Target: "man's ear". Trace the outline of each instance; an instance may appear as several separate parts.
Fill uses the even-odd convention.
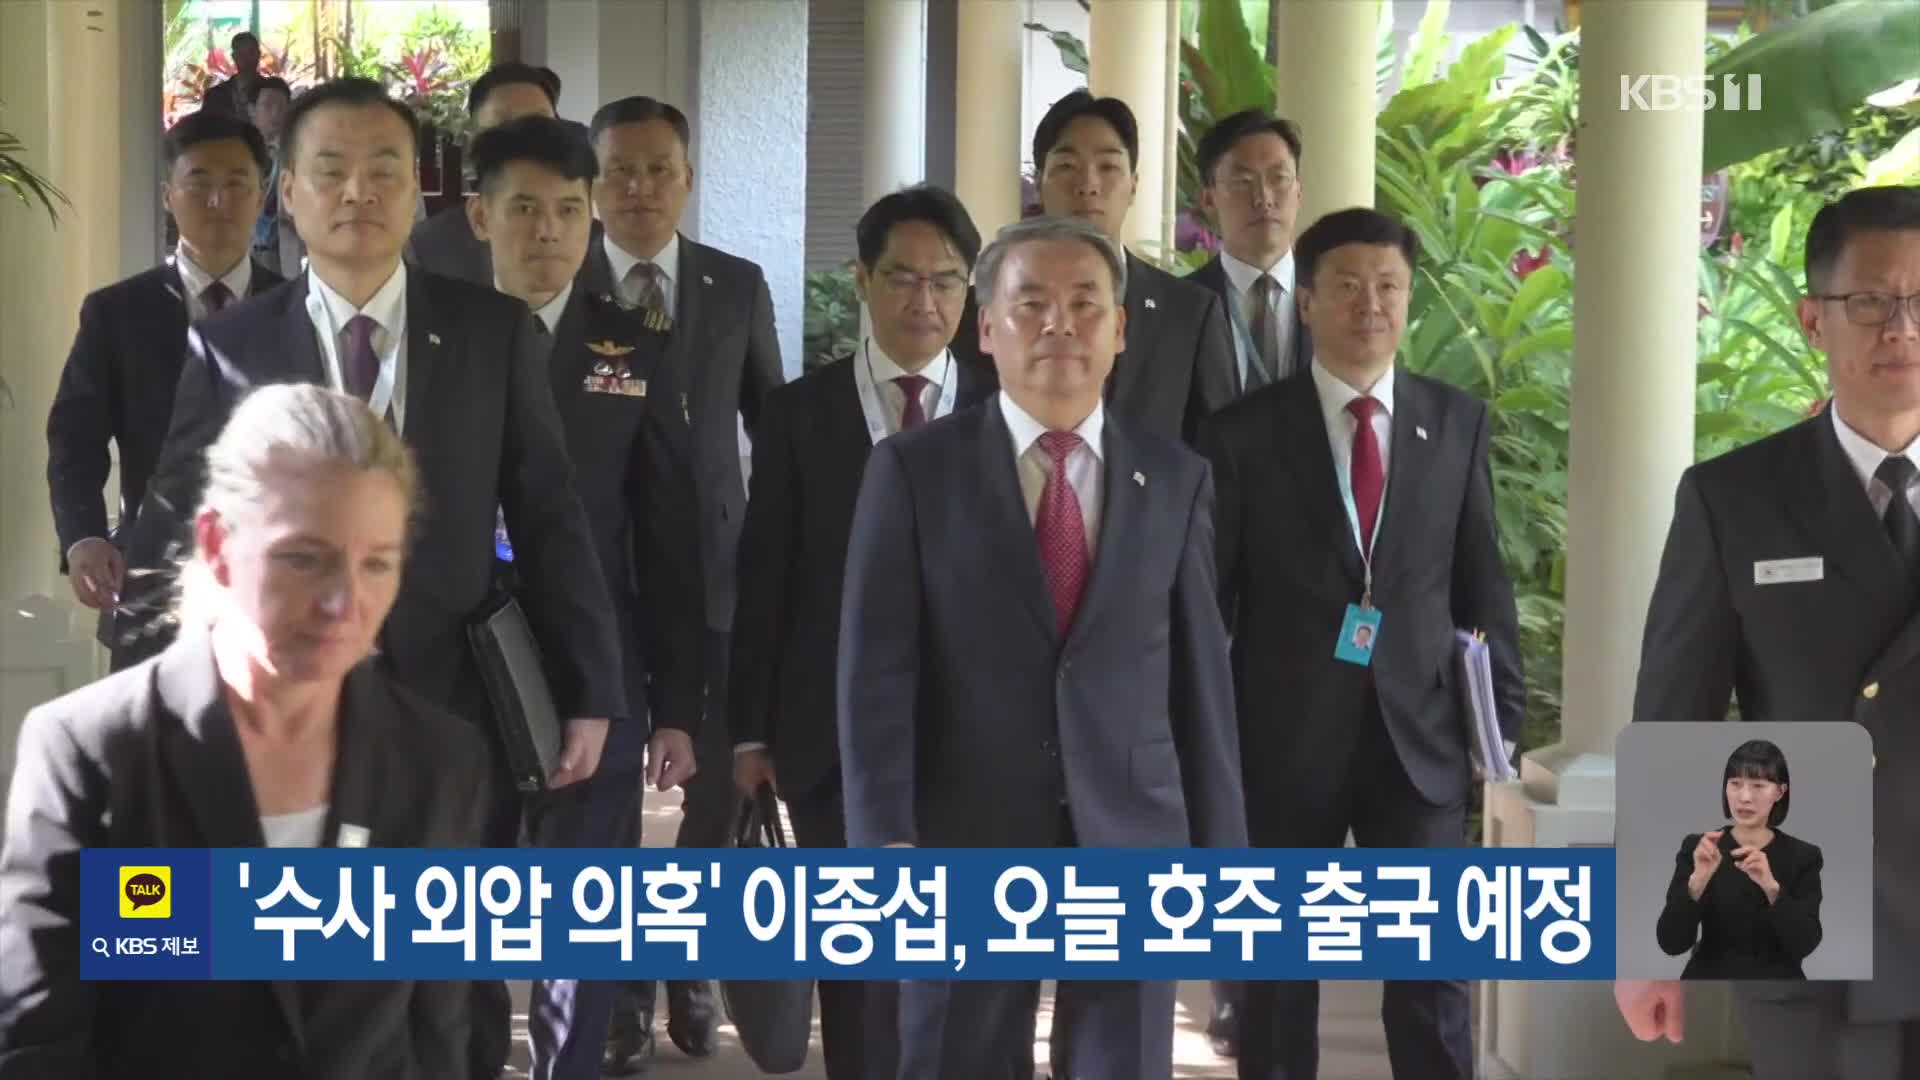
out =
[[[854,280],[856,295],[860,303],[868,303],[871,284],[868,268],[861,262],[855,259],[854,272]]]
[[[469,195],[465,202],[465,212],[471,228],[475,236],[484,243],[490,243],[490,237],[487,228],[487,216],[484,198],[478,195]]]

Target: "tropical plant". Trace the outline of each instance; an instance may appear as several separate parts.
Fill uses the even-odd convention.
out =
[[[858,342],[860,309],[853,272],[849,266],[834,270],[808,272],[805,277],[803,344],[803,370],[810,370],[851,354]]]
[[[59,210],[55,202],[71,207],[70,201],[54,184],[26,163],[23,157],[27,147],[12,133],[0,131],[0,185],[30,208],[37,203],[48,216],[51,223],[58,225]]]

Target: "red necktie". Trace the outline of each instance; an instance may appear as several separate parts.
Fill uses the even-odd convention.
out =
[[[911,430],[924,424],[927,420],[920,394],[929,381],[925,377],[917,375],[902,375],[891,380],[903,391],[905,403],[900,427],[902,431]]]
[[[201,298],[209,315],[219,313],[233,299],[233,293],[223,281],[215,280],[201,293]]]
[[[1035,517],[1035,530],[1046,580],[1056,611],[1060,633],[1064,636],[1071,626],[1087,580],[1090,563],[1084,519],[1077,495],[1067,476],[1067,461],[1072,452],[1083,444],[1083,440],[1074,433],[1049,431],[1039,437],[1039,445],[1052,462]]]
[[[1381,406],[1377,400],[1364,396],[1351,400],[1346,407],[1357,421],[1352,446],[1350,473],[1351,486],[1359,522],[1362,558],[1369,558],[1385,481],[1379,444],[1371,420]]]

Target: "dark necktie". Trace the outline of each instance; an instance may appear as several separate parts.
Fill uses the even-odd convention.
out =
[[[1256,282],[1252,291],[1254,301],[1250,328],[1255,349],[1250,359],[1247,389],[1253,389],[1273,381],[1282,375],[1280,352],[1280,328],[1285,315],[1283,290],[1272,277],[1263,274]]]
[[[231,290],[223,281],[215,280],[201,293],[201,298],[206,310],[209,315],[216,314],[229,304],[233,298],[233,294]]]
[[[639,283],[638,306],[642,309],[663,315],[667,314],[664,287],[664,274],[657,265],[645,262],[635,263],[628,273],[628,280]]]
[[[369,402],[379,373],[380,363],[374,348],[372,338],[378,324],[367,315],[356,315],[348,321],[345,328],[347,337],[346,348],[342,356],[342,372],[344,389],[349,393]]]
[[[1908,493],[1918,471],[1913,462],[1903,454],[1886,457],[1875,472],[1875,478],[1890,489],[1891,496],[1882,518],[1890,540],[1913,581],[1920,582],[1920,517],[1916,513]]]
[[[1040,436],[1038,444],[1051,460],[1051,466],[1035,516],[1035,530],[1046,580],[1056,612],[1060,632],[1064,638],[1071,626],[1087,580],[1090,563],[1085,524],[1079,500],[1067,474],[1068,457],[1084,443],[1075,433],[1049,431]]]
[[[904,395],[904,407],[900,427],[901,431],[913,430],[927,422],[921,396],[922,391],[928,384],[930,380],[918,375],[902,375],[891,381],[900,388]]]
[[[1371,421],[1381,404],[1371,397],[1363,396],[1351,400],[1346,407],[1357,421],[1352,447],[1350,470],[1351,487],[1359,523],[1362,558],[1370,557],[1385,480],[1380,447]]]

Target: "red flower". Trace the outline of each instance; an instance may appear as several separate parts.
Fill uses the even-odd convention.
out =
[[[1742,254],[1744,245],[1744,239],[1742,234],[1736,231],[1731,237],[1729,244],[1730,251],[1733,256],[1738,257]]]
[[[1517,277],[1523,280],[1535,271],[1551,262],[1552,250],[1551,245],[1545,245],[1536,255],[1523,249],[1514,255],[1509,267]]]

